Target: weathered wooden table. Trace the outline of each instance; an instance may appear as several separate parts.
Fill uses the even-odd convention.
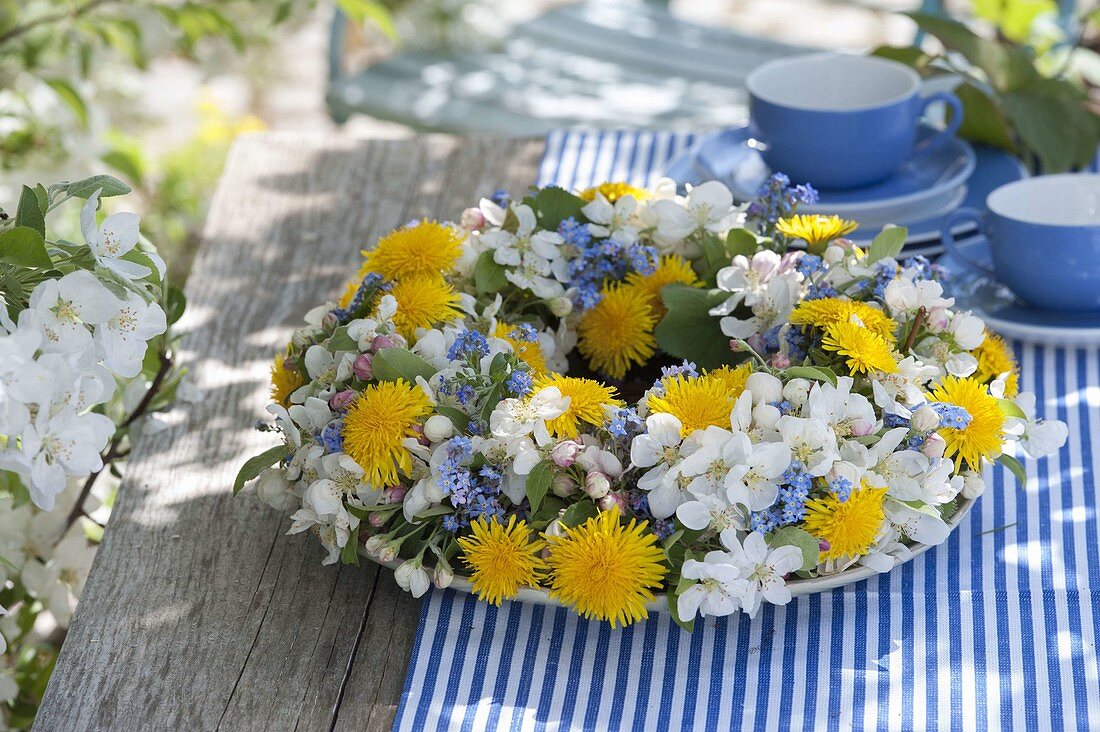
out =
[[[187,286],[189,306],[181,352],[204,396],[199,403],[180,406],[171,429],[138,440],[119,498],[36,722],[37,729],[389,729],[395,713],[416,628],[419,603],[397,588],[391,573],[366,562],[362,567],[321,567],[322,552],[309,535],[285,536],[290,521],[249,494],[231,496],[232,481],[243,459],[273,443],[251,427],[263,414],[269,361],[309,308],[335,293],[360,260],[359,248],[397,225],[422,216],[457,218],[463,208],[497,187],[519,192],[534,183],[543,141],[432,136],[406,141],[371,141],[263,133],[237,142],[214,198],[201,249]]]

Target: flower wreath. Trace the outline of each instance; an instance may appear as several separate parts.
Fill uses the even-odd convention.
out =
[[[291,533],[311,530],[329,553],[323,563],[357,563],[360,553],[396,568],[397,583],[417,596],[455,581],[456,572],[480,599],[496,604],[534,587],[584,616],[624,625],[643,618],[662,592],[679,622],[790,601],[792,581],[837,575],[859,565],[883,572],[949,535],[952,515],[983,491],[982,468],[996,459],[1025,480],[1021,465],[1002,448],[1013,440],[1034,456],[1049,452],[1065,442],[1065,424],[1034,419],[1034,397],[1017,393],[1017,367],[1005,343],[943,293],[938,269],[921,256],[898,260],[905,230],[889,227],[864,251],[845,238],[855,225],[835,217],[797,215],[795,209],[816,193],[777,174],[747,207],[737,207],[725,186],[709,181],[680,197],[667,179],[649,190],[611,182],[577,193],[550,186],[514,202],[502,191],[463,213],[458,223],[412,222],[377,241],[337,302],[314,309],[272,366],[272,416],[283,443],[246,463],[236,487],[254,478],[261,499],[293,515]]]

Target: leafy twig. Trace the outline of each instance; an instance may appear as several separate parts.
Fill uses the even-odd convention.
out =
[[[7,43],[39,26],[62,21],[68,18],[74,19],[86,14],[100,6],[117,1],[118,0],[87,0],[85,3],[69,10],[43,15],[20,25],[15,26],[0,35],[0,45]]]
[[[149,387],[138,404],[125,421],[121,423],[102,459],[103,467],[88,476],[74,505],[66,520],[66,528],[70,527],[82,516],[87,515],[82,508],[99,474],[110,466],[113,461],[127,454],[129,450],[120,450],[121,443],[128,428],[139,418],[144,415],[159,391],[173,364],[171,357],[163,352],[158,354],[160,365]]]

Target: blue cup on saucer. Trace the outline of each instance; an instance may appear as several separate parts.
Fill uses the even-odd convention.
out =
[[[1062,174],[1023,179],[997,188],[986,199],[986,212],[962,208],[948,218],[943,234],[944,247],[957,260],[976,272],[1006,286],[1030,307],[1061,312],[1100,312],[1100,174]],[[974,222],[990,242],[992,267],[967,254],[967,247],[954,240],[950,230],[966,222]]]
[[[750,131],[763,158],[772,170],[784,172],[796,183],[809,183],[821,189],[850,189],[874,184],[892,176],[909,156],[936,149],[954,136],[962,121],[962,104],[953,93],[939,93],[924,97],[920,96],[921,80],[917,73],[905,65],[882,58],[831,53],[822,53],[772,61],[755,68],[745,80],[749,95]],[[945,102],[952,110],[947,128],[916,146],[919,122],[929,104]]]

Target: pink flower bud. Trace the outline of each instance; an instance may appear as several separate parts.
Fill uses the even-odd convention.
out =
[[[572,466],[583,447],[579,442],[572,440],[566,440],[556,444],[551,453],[551,458],[555,465],[559,467],[566,468]]]
[[[623,495],[617,492],[610,492],[598,501],[598,506],[601,511],[608,511],[617,508],[624,513],[626,509],[626,501]]]
[[[460,225],[465,229],[471,231],[479,230],[485,225],[486,221],[483,213],[477,208],[467,208],[462,213],[460,219]]]
[[[782,353],[774,353],[769,360],[769,365],[775,368],[784,369],[790,367],[790,361],[789,357]]]
[[[365,381],[371,379],[372,375],[372,358],[371,354],[361,354],[356,359],[353,365],[352,369],[357,379]]]
[[[949,323],[946,308],[934,308],[928,313],[925,323],[930,329],[936,332],[943,331],[948,327]]]
[[[745,347],[739,339],[731,339],[729,342],[729,347],[731,351],[736,352],[741,352],[745,350]]]
[[[442,564],[435,568],[433,575],[433,583],[440,589],[445,589],[450,586],[454,579],[454,573],[450,566]]]
[[[394,347],[395,344],[391,338],[385,335],[376,335],[372,343],[372,348],[374,352]]]
[[[831,546],[830,542],[821,538],[819,541],[819,551],[826,552],[830,550]]]
[[[369,516],[368,521],[369,525],[375,528],[380,528],[386,523],[386,518],[381,512],[372,512]],[[371,537],[375,539],[379,537]]]
[[[853,436],[860,437],[869,435],[873,430],[874,424],[862,419],[857,419],[852,421],[851,426],[851,432]]]
[[[332,410],[336,412],[345,412],[358,395],[355,392],[349,389],[338,392],[331,397],[329,401],[329,405]]]
[[[924,441],[921,447],[921,452],[926,456],[932,459],[940,458],[944,455],[946,448],[946,442],[943,437],[936,433],[931,433]]]
[[[607,475],[598,471],[592,471],[586,476],[585,483],[585,492],[589,497],[597,500],[602,498],[608,494],[610,490],[610,481]]]
[[[382,495],[382,502],[386,504],[399,503],[402,501],[407,491],[406,487],[402,485],[396,485],[385,488]]]

